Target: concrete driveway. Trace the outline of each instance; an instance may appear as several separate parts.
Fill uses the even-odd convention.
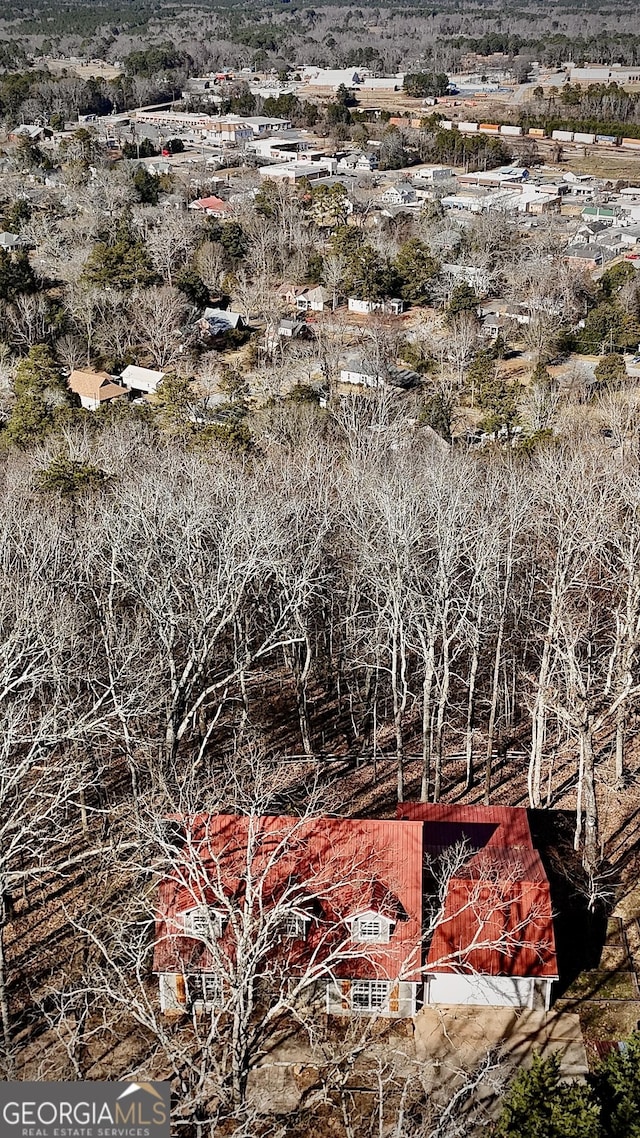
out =
[[[587,1075],[588,1064],[578,1016],[574,1014],[488,1007],[425,1007],[416,1015],[414,1041],[416,1058],[427,1064],[445,1065],[450,1062],[470,1070],[476,1067],[489,1049],[500,1048],[507,1066],[520,1067],[529,1063],[534,1052],[540,1050],[544,1055],[559,1050],[561,1057],[561,1072],[566,1077],[578,1078]]]

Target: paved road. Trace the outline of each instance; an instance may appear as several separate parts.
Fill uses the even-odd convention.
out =
[[[565,82],[567,78],[566,73],[554,73],[544,73],[541,79],[516,86],[512,97],[509,101],[514,105],[520,105],[528,100],[532,95],[534,89],[539,86],[543,86],[546,89],[550,87],[561,87]]]

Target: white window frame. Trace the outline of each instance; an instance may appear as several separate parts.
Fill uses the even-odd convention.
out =
[[[185,935],[201,940],[206,940],[212,936],[216,938],[220,936],[222,931],[222,923],[220,914],[217,910],[211,909],[204,905],[199,905],[184,913],[183,922]]]
[[[202,972],[191,974],[185,977],[189,1005],[195,1008],[199,1005],[204,1008],[210,1008],[218,1005],[221,1001],[222,988],[219,976],[213,973]]]
[[[390,982],[385,980],[355,980],[351,982],[350,995],[351,1011],[358,1013],[379,1013],[387,1010],[390,996]]]
[[[390,922],[380,914],[364,914],[352,919],[352,940],[368,943],[388,943],[390,938]]]
[[[202,973],[201,977],[203,998],[203,1002],[207,1005],[215,1004],[220,1002],[221,990],[221,984],[218,976],[214,974]]]
[[[288,939],[306,939],[309,920],[307,917],[297,913],[290,913],[285,917],[283,931],[284,937]]]

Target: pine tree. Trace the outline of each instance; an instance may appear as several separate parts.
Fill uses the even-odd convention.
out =
[[[618,388],[627,379],[627,372],[624,357],[621,353],[612,352],[603,356],[597,365],[594,374],[599,387],[608,387],[612,389]]]
[[[157,282],[158,278],[154,270],[144,242],[135,236],[128,217],[124,216],[116,228],[115,239],[112,243],[100,242],[95,246],[85,266],[84,273],[85,279],[92,284],[109,286],[124,290],[136,287],[146,287]]]
[[[157,205],[159,199],[161,184],[161,179],[143,167],[139,167],[135,172],[132,178],[132,182],[135,188],[139,202],[153,205]]]
[[[465,282],[461,282],[453,288],[447,308],[446,317],[448,324],[459,312],[468,312],[477,315],[477,311],[479,299],[473,288]]]
[[[555,1053],[546,1058],[536,1053],[530,1069],[521,1071],[516,1076],[507,1095],[495,1132],[496,1138],[600,1138],[599,1109],[589,1088],[583,1085],[562,1080],[560,1076],[560,1056]]]
[[[601,1107],[602,1138],[640,1138],[640,1032],[635,1032],[629,1040],[623,1052],[613,1051],[604,1059],[592,1079],[594,1091]]]
[[[396,268],[402,280],[402,285],[400,291],[402,297],[412,303],[425,304],[431,299],[434,281],[439,271],[439,264],[431,254],[427,246],[419,238],[413,238],[405,242],[401,247],[396,258]]]
[[[192,304],[200,308],[206,308],[210,301],[210,297],[209,290],[200,276],[194,268],[188,267],[184,267],[175,279],[176,286],[188,299]]]
[[[64,411],[70,407],[70,394],[49,348],[44,345],[35,345],[18,366],[13,386],[16,399],[7,428],[9,438],[18,446],[25,447],[44,438]]]
[[[26,252],[22,251],[11,254],[0,248],[0,300],[13,300],[19,295],[32,293],[38,290],[38,285]]]
[[[99,488],[107,482],[108,476],[102,469],[91,464],[71,459],[62,454],[53,459],[47,468],[40,474],[39,481],[40,488],[45,491],[59,493],[61,497],[72,500],[85,491]]]

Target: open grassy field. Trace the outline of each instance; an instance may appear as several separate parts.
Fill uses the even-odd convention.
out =
[[[47,66],[51,72],[59,73],[65,70],[71,74],[74,74],[83,79],[96,78],[102,78],[106,80],[114,79],[122,73],[122,69],[104,61],[74,62],[64,59],[51,59],[47,61]]]

